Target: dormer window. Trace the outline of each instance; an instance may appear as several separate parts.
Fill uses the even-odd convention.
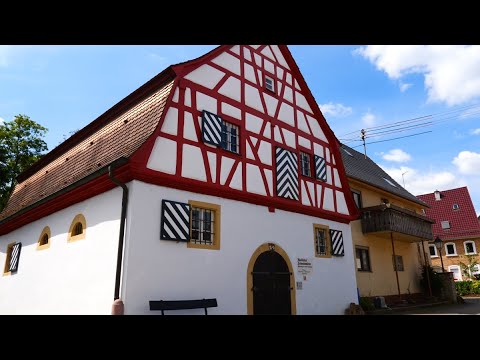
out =
[[[457,204],[453,204],[453,210],[458,210],[459,209],[459,205]]]
[[[268,76],[265,76],[265,88],[270,91],[273,92],[275,92],[275,84],[274,79]]]
[[[441,221],[441,225],[442,229],[450,229],[450,222],[448,221]]]
[[[435,199],[437,201],[441,200],[441,194],[437,189],[434,193]]]

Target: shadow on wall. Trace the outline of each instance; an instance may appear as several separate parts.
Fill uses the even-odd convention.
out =
[[[70,236],[75,240],[76,235],[74,231],[79,228],[75,226],[78,222],[82,223],[80,214],[84,217],[83,231],[85,235],[85,239],[88,239],[90,230],[103,223],[113,221],[120,221],[121,197],[121,188],[116,188],[112,191],[119,192],[112,203],[113,211],[101,211],[106,206],[94,206],[93,203],[83,207],[76,205],[71,206],[76,210],[67,208],[15,230],[7,234],[0,237],[0,254],[5,257],[9,243],[22,243],[22,248],[33,245],[37,246],[43,231],[48,226],[51,234],[49,241],[57,237],[54,241],[63,241],[68,242]],[[58,214],[65,211],[65,215],[60,218]],[[118,234],[112,236],[118,238]],[[0,264],[3,270],[4,264]],[[85,200],[90,201],[95,198]],[[91,208],[95,208],[94,212]]]

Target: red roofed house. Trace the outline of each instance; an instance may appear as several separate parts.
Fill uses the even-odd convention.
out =
[[[182,314],[202,314],[208,305],[212,314],[342,314],[351,303],[358,303],[350,222],[359,215],[349,188],[337,140],[322,114],[287,46],[283,45],[223,45],[197,59],[169,67],[54,149],[21,175],[6,207],[0,215],[0,262],[5,264],[0,281],[0,314],[109,314],[114,299],[122,299],[126,314],[150,314],[172,305]],[[181,303],[160,302],[186,300]]]
[[[455,280],[462,280],[463,276],[459,262],[467,263],[465,255],[473,254],[477,255],[479,263],[478,251],[480,250],[480,225],[470,196],[467,187],[458,188],[431,193],[417,196],[431,207],[425,210],[426,216],[435,220],[437,222],[433,226],[433,232],[434,238],[439,237],[443,242],[442,255],[445,271],[450,271],[454,273]],[[441,262],[438,251],[432,243],[429,247],[432,265],[441,268]]]

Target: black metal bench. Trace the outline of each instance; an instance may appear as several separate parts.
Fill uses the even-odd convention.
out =
[[[217,307],[217,298],[212,299],[190,300],[172,300],[164,301],[166,300],[153,301],[149,301],[150,310],[160,310],[164,316],[164,311],[169,310],[195,309],[200,308],[204,308],[205,312],[205,315],[208,315],[206,308]]]

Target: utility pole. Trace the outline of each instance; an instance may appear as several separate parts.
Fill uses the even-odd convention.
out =
[[[367,158],[366,154],[366,150],[365,135],[365,130],[363,129],[361,129],[361,138],[363,142],[364,152],[364,156],[365,160]]]

